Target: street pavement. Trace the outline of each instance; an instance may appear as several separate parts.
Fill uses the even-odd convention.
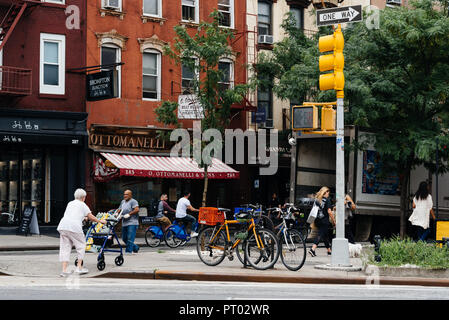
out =
[[[381,276],[376,270],[348,271],[326,270],[316,269],[315,266],[330,264],[332,258],[327,255],[325,248],[318,248],[316,257],[307,256],[304,266],[299,271],[289,271],[279,259],[274,268],[262,271],[243,267],[236,256],[232,262],[226,259],[219,265],[214,267],[205,265],[197,256],[195,239],[186,245],[175,249],[162,245],[156,248],[150,248],[146,246],[144,238],[136,238],[136,242],[141,248],[138,254],[124,255],[124,262],[122,266],[116,266],[114,260],[119,253],[105,253],[106,268],[102,271],[98,271],[96,266],[98,254],[87,252],[84,266],[89,269],[89,273],[80,277],[85,278],[112,278],[169,280],[226,281],[295,283],[318,284],[351,284],[375,286],[379,285],[415,285],[449,287],[449,279],[405,277],[395,277]],[[50,235],[32,236],[0,235],[0,274],[21,277],[58,278],[61,271],[61,265],[58,258],[59,240],[58,235]],[[362,267],[362,258],[351,258],[350,262],[353,266]],[[73,250],[70,268],[74,269],[75,250]],[[364,244],[364,250],[373,250],[368,244]]]

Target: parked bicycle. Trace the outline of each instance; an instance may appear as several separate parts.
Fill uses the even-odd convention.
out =
[[[272,267],[277,261],[279,257],[279,242],[274,232],[266,228],[262,228],[256,222],[257,217],[261,221],[262,210],[256,211],[259,207],[248,205],[248,210],[240,212],[235,216],[236,220],[227,220],[225,215],[223,223],[218,223],[214,226],[205,227],[198,235],[197,250],[199,257],[206,265],[215,266],[221,263],[226,256],[232,262],[235,249],[240,261],[248,262],[251,267],[260,270],[264,270]],[[229,230],[229,226],[235,224],[240,224],[242,223],[249,223],[246,231],[238,233],[234,242],[231,241]],[[243,245],[243,249],[244,257],[242,258],[238,249],[239,245]],[[223,210],[219,212],[223,214]]]
[[[166,230],[164,239],[166,244],[171,248],[175,248],[185,244],[191,240],[191,236],[187,233],[186,229],[186,225],[188,222],[182,219],[175,219],[172,225]],[[196,223],[192,225],[192,231],[198,232],[199,225],[197,221]]]
[[[267,216],[267,210],[262,210],[262,206],[258,205],[248,204],[243,204],[245,205],[240,205],[240,206],[234,216],[236,216],[240,211],[244,211],[252,210],[253,213],[255,213],[255,223],[259,225],[260,227],[268,229],[272,231],[274,231],[274,224],[272,220],[268,214]],[[261,213],[258,216],[257,213]]]
[[[277,212],[283,221],[275,227],[280,241],[279,245],[281,249],[280,251],[281,260],[288,270],[297,271],[304,265],[306,258],[306,245],[302,234],[298,230],[293,228],[295,221],[295,212],[292,210],[276,208],[275,212]]]

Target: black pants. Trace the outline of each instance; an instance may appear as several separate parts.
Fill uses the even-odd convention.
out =
[[[355,244],[354,238],[352,230],[352,225],[350,222],[349,224],[345,224],[345,238],[349,240],[347,241],[352,244]]]
[[[318,228],[318,237],[315,238],[314,244],[317,245],[322,241],[327,249],[331,248],[330,247],[329,236],[329,229],[330,223],[326,223],[325,221],[319,221],[321,220],[325,220],[326,218],[322,219],[317,219],[315,220],[315,224]]]

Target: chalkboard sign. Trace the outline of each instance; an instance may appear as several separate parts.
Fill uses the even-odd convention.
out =
[[[36,213],[36,207],[26,206],[23,213],[21,222],[19,227],[17,231],[18,234],[22,234],[26,235],[30,234],[30,228],[33,217]]]

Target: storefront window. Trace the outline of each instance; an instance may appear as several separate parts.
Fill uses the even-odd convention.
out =
[[[2,152],[0,155],[0,200],[1,204],[0,206],[2,221],[1,219],[2,225],[16,225],[18,222],[20,213],[18,209],[18,194],[19,172],[18,163],[19,165],[19,153],[11,151],[9,152]]]
[[[43,201],[44,185],[43,152],[39,150],[24,150],[22,164],[22,213],[26,206],[31,206],[36,208],[37,217],[39,223],[44,223]]]

